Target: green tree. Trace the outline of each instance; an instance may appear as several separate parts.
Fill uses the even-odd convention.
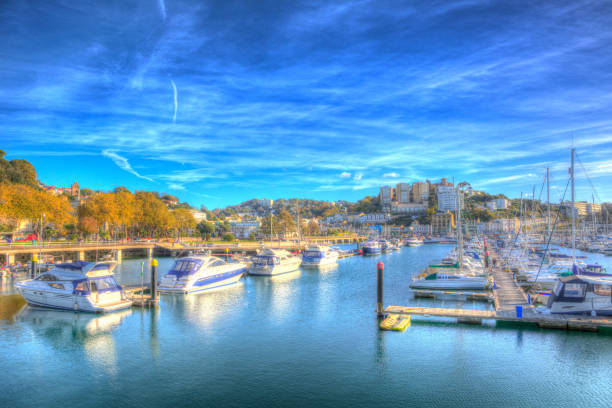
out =
[[[235,236],[231,233],[227,233],[223,235],[223,241],[227,241],[230,242],[235,240]]]
[[[203,239],[208,240],[212,234],[214,234],[215,230],[215,226],[213,223],[205,221],[201,221],[201,222],[197,224],[196,228],[201,235]]]

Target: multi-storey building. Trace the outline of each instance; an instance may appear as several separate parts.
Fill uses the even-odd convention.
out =
[[[398,183],[396,186],[396,200],[398,203],[405,204],[410,203],[411,195],[411,188],[409,183]]]
[[[251,221],[230,222],[230,231],[235,237],[240,238],[248,238],[251,233],[256,233],[259,228],[260,224],[258,221],[254,220]]]
[[[451,233],[454,228],[454,219],[453,214],[447,211],[448,212],[437,213],[432,216],[431,226],[431,230],[433,234],[443,235]]]
[[[428,201],[429,195],[429,185],[424,182],[416,182],[412,184],[411,194],[412,202],[421,204]]]
[[[456,192],[453,186],[439,186],[437,189],[438,211],[442,212],[451,211],[455,211],[458,209],[457,200],[459,196],[459,202],[460,208],[464,209],[464,204],[463,195]]]
[[[395,199],[394,195],[395,189],[389,186],[382,186],[381,188],[380,186],[379,198],[381,205],[384,209],[390,209],[392,201]]]
[[[394,202],[391,206],[391,212],[395,214],[411,214],[422,213],[426,211],[427,207],[427,203],[418,204],[420,203],[400,203]]]

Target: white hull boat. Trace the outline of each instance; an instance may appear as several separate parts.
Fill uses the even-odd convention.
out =
[[[239,281],[246,271],[246,264],[242,263],[233,263],[227,262],[220,258],[206,255],[194,255],[178,259],[168,273],[162,277],[161,281],[158,288],[161,293],[196,293],[219,288],[233,284]]]
[[[300,267],[301,261],[299,257],[291,255],[288,251],[283,250],[263,249],[254,259],[249,271],[249,275],[264,276],[273,276],[297,271]]]
[[[127,297],[123,290],[113,277],[112,272],[117,263],[113,262],[91,262],[77,261],[72,263],[58,264],[53,268],[34,279],[16,282],[16,288],[29,304],[35,306],[59,309],[99,313],[110,312],[130,307],[133,303]]]
[[[302,255],[302,259],[301,266],[312,267],[325,267],[336,264],[339,256],[338,252],[329,248],[330,247],[316,245],[307,248]]]

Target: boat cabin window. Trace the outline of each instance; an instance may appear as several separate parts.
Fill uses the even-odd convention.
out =
[[[183,261],[178,261],[173,270],[179,272],[189,272],[195,269],[195,268],[197,264],[195,261],[185,260],[181,260]]]
[[[75,290],[82,291],[89,291],[89,285],[87,281],[81,281],[83,282],[79,282],[76,287]]]
[[[587,285],[586,283],[566,283],[564,286],[564,297],[577,297],[581,298],[585,296]]]
[[[612,296],[612,286],[609,285],[595,284],[593,289],[595,294],[599,296]]]
[[[225,265],[225,262],[221,260],[215,260],[208,266],[215,267],[221,266]]]
[[[45,281],[57,281],[58,279],[55,275],[49,274],[43,274],[36,278],[36,280]]]
[[[53,288],[56,289],[63,290],[65,289],[63,284],[55,283],[49,283],[48,285]]]
[[[113,277],[105,277],[99,279],[91,280],[90,283],[91,292],[97,292],[112,291],[117,289],[117,284]]]

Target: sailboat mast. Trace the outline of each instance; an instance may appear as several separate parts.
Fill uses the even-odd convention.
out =
[[[549,180],[549,168],[547,167],[546,177],[547,187],[547,236],[550,232],[550,207]]]
[[[575,194],[574,171],[574,158],[575,150],[573,147],[571,150],[571,165],[570,169],[571,185],[571,228],[572,250],[572,260],[574,264],[576,262],[575,253]]]
[[[458,259],[460,272],[462,270],[463,250],[463,245],[462,222],[461,214],[460,195],[459,197],[460,192],[457,187],[456,196],[456,202],[458,218]]]

